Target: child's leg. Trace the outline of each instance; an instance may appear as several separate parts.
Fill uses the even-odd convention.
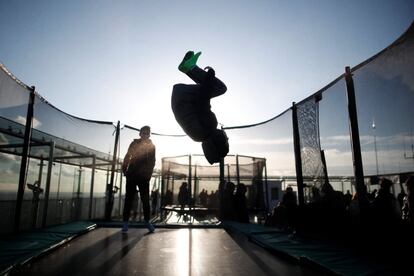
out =
[[[211,98],[222,95],[226,92],[227,88],[225,84],[222,81],[215,77],[215,73],[213,69],[208,69],[210,70],[206,71],[202,69],[197,66],[196,66],[186,74],[193,80],[193,81],[206,87],[208,92],[210,93],[209,98]]]

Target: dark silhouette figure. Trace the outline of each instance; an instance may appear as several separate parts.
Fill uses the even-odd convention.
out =
[[[392,181],[386,178],[380,178],[380,187],[378,191],[377,195],[371,204],[374,223],[384,231],[388,228],[395,226],[397,222],[401,217],[401,213],[399,205],[395,197],[390,190],[393,183]]]
[[[40,187],[40,183],[39,181],[35,181],[34,184],[27,184],[28,189],[32,190],[33,195],[32,200],[32,228],[35,228],[36,226],[37,219],[38,213],[38,209],[40,200],[40,196],[43,192],[43,188]]]
[[[402,188],[400,192],[397,196],[397,200],[399,204],[400,208],[402,208],[403,207],[404,199],[406,195],[405,191]]]
[[[224,187],[224,188],[222,192],[223,193],[220,202],[220,216],[221,220],[235,220],[236,216],[235,215],[234,204],[234,198],[235,184],[232,182],[227,182]]]
[[[189,197],[188,184],[187,182],[183,182],[179,189],[178,197],[178,201],[181,206],[181,209],[184,209],[185,205],[188,205],[189,203]]]
[[[172,110],[177,121],[187,135],[197,142],[202,142],[202,147],[206,158],[210,164],[221,161],[219,160],[226,156],[229,150],[228,139],[224,131],[217,129],[218,122],[215,115],[211,110],[210,100],[225,93],[227,88],[223,82],[215,77],[215,72],[210,66],[203,70],[196,65],[198,57],[201,53],[194,54],[194,52],[190,51],[185,55],[183,60],[179,66],[179,70],[191,78],[197,84],[175,84],[173,88],[171,102]]]
[[[150,232],[154,232],[154,227],[150,222],[149,184],[155,164],[155,146],[149,138],[151,133],[149,126],[143,126],[140,131],[140,139],[135,139],[130,145],[127,154],[125,155],[122,167],[123,172],[126,177],[126,191],[123,215],[123,228],[122,230],[125,234],[128,230],[128,224],[133,198],[138,185],[140,195],[143,206],[144,218],[147,227]]]
[[[200,205],[204,206],[205,207],[207,206],[207,202],[208,196],[207,191],[204,189],[203,188],[199,195]]]
[[[173,192],[169,189],[167,189],[165,196],[165,205],[172,205],[173,203]]]
[[[298,207],[297,203],[296,196],[291,186],[287,186],[281,202],[273,209],[269,224],[272,226],[276,226],[282,229],[291,230],[295,228],[298,214]]]
[[[242,183],[241,183],[237,185],[236,192],[234,198],[234,204],[235,208],[236,220],[238,222],[245,223],[249,223],[249,216],[248,211],[246,194],[247,190],[246,186]]]
[[[322,217],[321,226],[324,227],[326,226],[327,230],[330,229],[336,229],[340,230],[345,222],[346,215],[347,215],[345,198],[342,192],[338,191],[335,191],[330,183],[327,182],[322,185],[321,190],[321,211]]]
[[[346,194],[344,195],[345,205],[346,203],[346,208],[349,209],[349,206],[352,200],[353,196],[350,192],[350,190],[347,190]]]
[[[406,221],[412,225],[414,225],[414,177],[410,176],[405,183],[407,188],[407,193],[405,197],[404,196],[402,211],[402,218]]]
[[[157,206],[159,194],[159,190],[158,189],[151,191],[151,203],[152,215],[155,215],[157,210]]]

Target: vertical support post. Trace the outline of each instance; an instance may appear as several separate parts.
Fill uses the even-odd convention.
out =
[[[325,157],[324,150],[319,151],[321,152],[321,160],[323,167],[324,178],[324,182],[325,184],[329,184],[329,180],[327,168],[326,161]]]
[[[368,202],[366,198],[366,188],[364,182],[363,165],[362,161],[358,122],[356,102],[355,91],[354,84],[350,67],[345,67],[345,76],[347,92],[348,107],[349,117],[349,128],[350,132],[351,142],[353,161],[353,165],[355,180],[356,190],[358,194],[358,198],[361,209],[361,212],[363,212],[367,209]]]
[[[31,192],[33,192],[32,205],[32,229],[35,229],[37,224],[38,218],[38,212],[40,200],[40,193],[44,191],[39,187],[41,187],[43,171],[44,163],[43,155],[40,156],[39,170],[38,175],[38,179],[35,183],[35,187],[37,187]]]
[[[61,181],[62,167],[62,163],[59,163],[59,173],[58,177],[57,192],[56,198],[57,202],[56,207],[58,215],[59,221],[60,222],[61,222],[62,214],[63,204],[64,204],[63,200],[60,200],[60,187]]]
[[[225,165],[227,166],[227,181],[230,182],[231,181],[230,170],[230,164]],[[223,172],[224,174],[224,170],[223,168]],[[223,175],[223,179],[224,181],[224,177]],[[224,161],[223,162],[224,164]]]
[[[107,194],[106,202],[106,206],[105,219],[107,220],[111,220],[111,216],[114,198],[113,197],[113,189],[116,161],[117,163],[117,154],[118,144],[120,133],[120,121],[117,122],[115,140],[113,154],[113,159],[111,169],[111,177],[110,182],[107,186],[106,196]]]
[[[123,174],[122,172],[118,173],[120,174],[120,181],[119,198],[119,203],[118,201],[119,206],[118,208],[119,212],[118,215],[121,216],[122,214],[122,190],[123,178]]]
[[[25,132],[23,146],[21,162],[20,167],[19,184],[17,194],[15,210],[14,225],[13,231],[15,233],[19,232],[21,213],[22,206],[26,181],[26,173],[28,161],[28,157],[30,149],[30,143],[32,126],[32,122],[34,110],[35,92],[35,88],[33,85],[30,90],[30,94],[26,119]]]
[[[190,202],[189,202],[190,204],[188,205],[191,205],[191,201],[192,189],[193,191],[192,187],[192,183],[191,178],[192,180],[191,167],[192,167],[191,160],[192,162],[191,158],[191,154],[189,154],[188,157],[188,195]]]
[[[62,163],[58,163],[60,164],[59,167],[58,183],[57,192],[57,200],[59,200],[60,192],[60,185],[61,179],[62,167]]]
[[[239,161],[239,157],[240,156],[236,155],[236,175],[237,185],[240,184],[240,176]]]
[[[54,154],[55,145],[55,141],[51,141],[49,145],[49,152],[48,167],[46,183],[44,199],[43,215],[42,220],[42,227],[43,229],[46,225],[47,216],[50,190],[51,179],[53,166]]]
[[[225,185],[224,174],[224,158],[222,158],[220,159],[219,168],[219,175],[220,179],[219,184],[219,215],[218,217],[221,221],[222,217],[223,211],[224,206],[223,197]]]
[[[190,153],[189,156],[189,164],[188,181],[188,186],[189,202],[189,212],[191,211],[192,201],[192,169],[192,157]]]
[[[268,160],[264,159],[264,165],[265,181],[265,185],[266,193],[265,191],[266,199],[266,212],[267,212],[271,211],[269,209],[270,204],[269,201],[269,192],[268,188],[267,173],[267,161]]]
[[[81,208],[82,210],[80,195],[81,194],[80,187],[81,189],[82,171],[83,171],[81,166],[80,165],[78,172],[79,172],[78,179],[78,183],[76,195],[76,212],[75,210],[76,218],[74,219],[79,220],[81,216]]]
[[[92,160],[91,183],[90,190],[89,203],[89,207],[88,218],[91,219],[92,217],[93,198],[94,184],[95,175],[96,161],[96,155],[94,155],[92,156]]]
[[[222,158],[221,160],[220,158],[219,169],[219,175],[220,179],[219,177],[220,183],[222,185],[224,185],[225,180],[223,179],[225,179],[224,174],[224,158]]]
[[[196,204],[196,197],[197,197],[199,193],[199,189],[197,179],[197,164],[195,164],[194,179],[194,204]]]
[[[295,102],[293,102],[292,105],[292,118],[293,130],[294,150],[295,158],[296,176],[298,192],[298,196],[299,206],[304,206],[304,184],[303,180],[302,161],[301,156],[300,139],[298,122],[297,109]]]

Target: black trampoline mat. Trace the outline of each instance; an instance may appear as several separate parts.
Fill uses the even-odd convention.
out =
[[[143,275],[246,275],[250,276],[263,275],[320,275],[320,273],[302,267],[287,260],[277,258],[263,249],[240,237],[235,238],[231,236],[223,229],[192,229],[188,228],[172,229],[157,228],[154,234],[148,234],[147,229],[131,228],[127,234],[122,234],[118,228],[98,228],[68,243],[47,255],[13,271],[10,275]]]

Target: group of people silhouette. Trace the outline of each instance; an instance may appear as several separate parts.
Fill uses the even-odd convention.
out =
[[[403,197],[400,203],[390,189],[394,183],[390,180],[384,177],[379,179],[379,189],[373,193],[366,192],[363,199],[359,198],[358,194],[351,195],[349,191],[345,194],[340,191],[335,191],[330,183],[326,182],[319,188],[313,187],[311,190],[312,194],[311,201],[300,209],[297,203],[297,199],[292,187],[288,186],[285,191],[281,201],[274,208],[268,218],[266,225],[271,226],[275,226],[287,230],[294,231],[300,229],[310,232],[315,232],[327,234],[343,234],[347,231],[351,231],[356,225],[372,229],[376,229],[375,232],[386,232],[390,233],[397,229],[399,225],[404,224],[414,225],[414,196],[413,192],[414,186],[414,176],[409,176],[405,182],[406,192],[402,190]]]

